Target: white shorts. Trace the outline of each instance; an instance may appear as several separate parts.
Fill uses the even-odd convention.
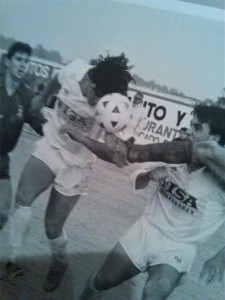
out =
[[[72,166],[66,163],[61,154],[59,150],[51,146],[47,143],[45,137],[36,142],[36,147],[32,155],[37,158],[44,162],[52,171],[55,175],[53,185],[56,190],[62,194],[67,196],[82,195],[87,195],[88,191],[88,178],[91,171],[91,167],[80,167],[76,165]]]
[[[161,264],[168,264],[172,266],[180,272],[183,273],[189,272],[191,268],[196,255],[197,250],[195,244],[189,244],[177,242],[169,238],[161,231],[156,227],[148,222],[143,215],[133,226],[129,228],[127,232],[123,235],[119,241],[123,247],[128,256],[136,267],[141,271],[144,272],[151,266]]]

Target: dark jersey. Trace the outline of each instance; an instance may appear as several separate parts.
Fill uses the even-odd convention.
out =
[[[12,96],[9,96],[6,90],[4,76],[0,74],[0,153],[5,154],[13,150],[16,145],[20,135],[24,123],[28,123],[37,133],[42,134],[42,124],[46,121],[41,113],[37,113],[33,114],[31,110],[31,101],[34,95],[22,82],[20,85]]]

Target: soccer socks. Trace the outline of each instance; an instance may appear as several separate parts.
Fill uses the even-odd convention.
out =
[[[16,205],[10,219],[10,230],[9,234],[10,242],[12,249],[10,257],[10,262],[15,262],[22,253],[24,246],[25,241],[28,234],[31,216],[32,216],[32,209],[31,207],[23,206],[16,204]]]
[[[58,263],[66,261],[66,253],[67,237],[66,232],[63,230],[61,235],[55,239],[49,239],[49,245],[52,253],[53,263]]]
[[[95,274],[91,276],[88,280],[84,289],[82,293],[78,299],[81,300],[86,300],[90,299],[94,296],[100,293],[101,291],[102,290],[98,290],[94,285],[94,282],[96,274],[95,272]]]
[[[55,290],[60,284],[68,265],[67,258],[66,249],[67,241],[67,237],[65,231],[64,232],[63,230],[61,235],[55,239],[49,239],[49,243],[52,254],[52,264],[50,268],[45,281],[43,287],[46,292],[51,292]]]

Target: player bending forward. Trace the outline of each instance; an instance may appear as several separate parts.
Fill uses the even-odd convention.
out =
[[[148,272],[148,278],[144,287],[142,299],[166,299],[181,282],[182,277],[189,272],[195,258],[197,245],[212,236],[215,232],[225,221],[225,195],[223,189],[210,169],[201,165],[203,164],[196,160],[187,164],[181,164],[174,166],[161,166],[153,170],[140,170],[134,181],[135,190],[148,189],[149,197],[149,203],[144,214],[122,237],[108,256],[99,271],[88,280],[86,287],[80,299],[86,300],[99,292],[118,285],[141,272]],[[200,142],[200,147],[195,154],[203,153],[203,145],[211,145],[211,151],[217,143],[217,161],[221,161],[221,170],[225,171],[224,162],[221,153],[224,154],[225,134],[224,122],[225,116],[225,110],[219,108],[202,106],[195,107],[190,129],[193,141]],[[207,284],[216,280],[221,281],[224,274],[225,248],[224,246],[216,255],[207,261],[204,265],[201,277],[206,277]],[[141,155],[136,147],[136,156]],[[153,158],[163,154],[153,154]],[[184,159],[180,153],[179,160]],[[207,155],[211,152],[206,149]],[[166,156],[168,161],[169,157],[167,152]],[[149,161],[151,156],[146,156]],[[175,162],[175,158],[169,158]]]
[[[78,126],[88,135],[97,139],[101,130],[99,126],[93,123],[95,109],[94,107],[100,98],[106,94],[115,92],[126,95],[129,83],[132,78],[129,71],[128,61],[124,54],[118,56],[108,56],[104,58],[101,55],[95,66],[91,66],[80,60],[78,60],[68,65],[61,73],[59,77],[59,81],[61,85],[51,120],[43,127],[44,137],[36,143],[36,147],[22,173],[16,195],[16,202],[14,214],[12,216],[10,230],[10,240],[12,248],[12,253],[10,261],[6,266],[8,273],[17,273],[22,270],[18,263],[23,247],[31,219],[32,211],[31,206],[36,197],[51,185],[52,187],[45,217],[45,230],[48,237],[53,259],[47,278],[44,284],[45,291],[52,291],[59,286],[63,275],[67,267],[66,249],[67,239],[63,226],[69,214],[77,202],[81,195],[87,194],[87,182],[93,163],[93,154],[82,145],[71,140],[68,134],[60,134],[59,129],[62,124],[69,124],[74,128]]]

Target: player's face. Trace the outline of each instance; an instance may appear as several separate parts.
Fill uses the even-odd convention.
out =
[[[208,123],[202,123],[198,120],[197,116],[194,116],[191,121],[190,123],[190,127],[191,139],[194,141],[200,142],[201,141],[206,141],[211,140],[213,139],[213,135],[211,135],[210,131],[210,127]]]
[[[21,52],[15,52],[11,59],[7,59],[6,63],[10,76],[15,80],[19,80],[23,79],[26,73],[27,73],[29,61],[29,56],[27,53]]]
[[[180,139],[185,140],[189,137],[188,136],[186,132],[182,131],[180,131]]]
[[[134,97],[133,101],[133,105],[138,105],[142,104],[143,100],[143,96],[140,94],[136,94]]]
[[[82,81],[82,88],[83,96],[87,97],[89,105],[94,106],[96,105],[99,100],[99,98],[96,94],[95,88],[96,90],[96,85],[92,82],[87,74],[86,74],[83,80]]]

